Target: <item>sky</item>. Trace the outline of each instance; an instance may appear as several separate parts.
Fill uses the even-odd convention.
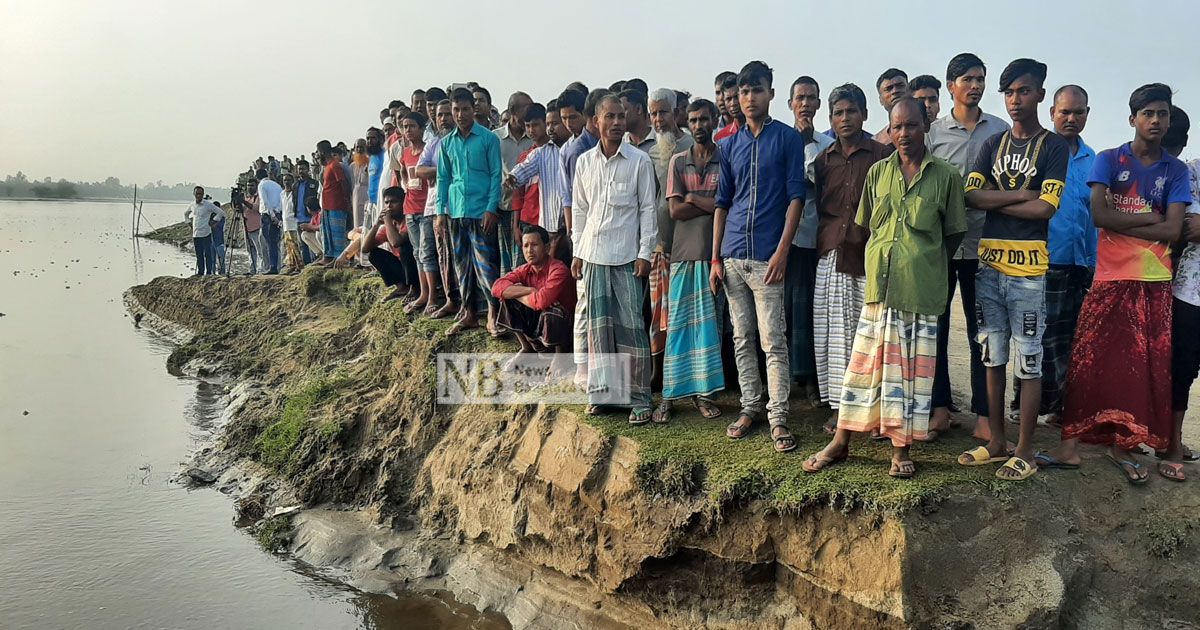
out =
[[[1083,138],[1097,150],[1129,141],[1128,94],[1141,84],[1158,81],[1173,85],[1178,106],[1192,110],[1200,126],[1200,42],[1188,29],[1200,21],[1200,3],[1184,0],[1150,2],[1010,0],[973,6],[962,2],[761,2],[757,3],[527,0],[517,3],[471,0],[449,2],[268,0],[183,2],[176,0],[0,0],[0,140],[0,177],[22,171],[29,177],[94,181],[114,175],[126,183],[162,181],[227,186],[256,156],[309,154],[318,139],[353,141],[378,121],[378,111],[393,97],[407,101],[413,89],[475,80],[489,89],[500,108],[512,90],[525,90],[539,103],[553,98],[573,79],[595,88],[637,75],[654,87],[668,87],[711,98],[714,74],[760,58],[775,69],[776,92],[772,114],[789,121],[786,88],[802,73],[817,78],[823,94],[844,81],[858,83],[871,103],[867,128],[874,132],[886,122],[874,93],[875,78],[889,66],[944,79],[947,60],[961,51],[976,52],[990,67],[985,110],[1007,118],[994,81],[1012,58],[1032,57],[1049,65],[1048,92],[1065,83],[1079,83],[1090,93],[1092,112]],[[1192,134],[1197,146],[1184,155],[1200,155],[1200,131]],[[949,95],[943,91],[943,114],[951,107]],[[1042,122],[1049,126],[1048,97]],[[818,121],[828,121],[824,102]]]

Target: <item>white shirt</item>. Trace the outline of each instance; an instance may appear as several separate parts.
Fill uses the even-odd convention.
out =
[[[799,222],[792,242],[792,246],[811,249],[816,249],[816,239],[819,223],[817,203],[817,192],[815,184],[815,171],[814,164],[816,159],[822,152],[835,143],[835,139],[818,132],[814,132],[812,141],[806,141],[804,149],[805,155],[806,195],[801,218]]]
[[[650,260],[656,242],[657,224],[655,212],[656,188],[653,164],[647,154],[623,141],[617,152],[610,158],[603,156],[600,142],[578,158],[572,192],[572,240],[576,256],[589,263],[613,266],[627,264],[637,259]]]
[[[264,214],[269,214],[278,219],[282,213],[282,187],[275,182],[269,179],[264,179],[259,182],[257,190],[260,203],[260,212]]]
[[[185,211],[184,216],[185,220],[191,219],[192,223],[193,238],[201,238],[210,236],[212,232],[211,230],[210,221],[214,219],[220,211],[216,205],[206,199],[198,203],[191,203]]]
[[[298,222],[294,210],[295,206],[294,199],[294,191],[288,191],[284,190],[281,195],[282,203],[282,207],[287,210],[282,213],[283,227],[284,231],[298,231]]]
[[[1174,297],[1193,306],[1200,306],[1200,244],[1188,242],[1178,262],[1173,288]],[[1200,221],[1200,158],[1191,160],[1187,163],[1193,200],[1191,204],[1186,211],[1190,221]]]

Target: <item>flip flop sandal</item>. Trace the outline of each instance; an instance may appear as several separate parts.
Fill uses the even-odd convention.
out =
[[[872,431],[869,435],[869,439],[873,441],[881,441],[890,440],[890,438],[876,431]]]
[[[787,429],[786,425],[777,425],[771,428],[771,440],[776,452],[783,453],[794,451],[798,446],[798,441],[792,433]],[[776,436],[774,433],[776,427],[782,427],[788,434]],[[790,440],[791,446],[783,446]]]
[[[1187,480],[1184,471],[1183,463],[1162,461],[1158,465],[1158,472],[1160,476],[1176,482],[1183,482]],[[1169,474],[1163,471],[1165,470],[1173,471]]]
[[[712,419],[722,416],[722,411],[710,400],[698,396],[693,399],[693,403],[700,413],[705,419]]]
[[[630,425],[638,426],[646,424],[650,422],[653,414],[652,410],[647,408],[639,410],[636,409],[631,411],[628,420]]]
[[[998,469],[995,474],[997,478],[1007,481],[1023,481],[1034,475],[1038,471],[1038,467],[1016,456],[1012,456]],[[1002,474],[1006,469],[1017,473],[1017,476],[1006,476]]]
[[[1042,450],[1034,455],[1035,464],[1040,468],[1070,470],[1076,470],[1080,468],[1080,464],[1074,464],[1060,461]]]
[[[440,307],[435,304],[431,303],[422,311],[421,315],[428,318],[437,319],[436,314],[440,311]]]
[[[727,426],[726,436],[732,439],[737,440],[743,438],[749,432],[753,425],[753,419],[749,414],[741,413],[736,421]],[[742,423],[743,419],[748,420],[748,422]]]
[[[837,426],[836,422],[831,418],[822,424],[822,431],[827,435],[836,435]]]
[[[1182,462],[1189,463],[1200,461],[1200,454],[1185,448]],[[1155,451],[1154,454],[1157,459],[1164,459],[1166,456],[1166,451]]]
[[[941,434],[941,430],[933,429],[928,430],[925,439],[915,440],[925,443],[932,443],[937,441]]]
[[[1148,483],[1148,477],[1138,477],[1136,473],[1144,468],[1142,464],[1131,460],[1119,459],[1113,457],[1111,453],[1106,453],[1106,457],[1120,470],[1130,484],[1139,486]]]
[[[602,415],[605,413],[603,409],[600,405],[589,404],[585,410],[585,414],[589,416],[595,416]]]
[[[915,474],[915,464],[910,460],[904,460],[899,462],[893,461],[892,460],[888,475],[894,478],[905,479],[912,478]],[[912,469],[906,472],[901,468],[905,464],[909,464]]]
[[[652,414],[652,422],[656,424],[664,425],[670,422],[672,408],[669,401],[662,401]]]
[[[957,461],[960,465],[969,466],[980,466],[1005,461],[1012,456],[1010,452],[1000,455],[992,456],[985,446],[980,446],[961,453]]]
[[[802,470],[807,473],[812,474],[819,472],[829,467],[845,461],[848,457],[848,450],[843,450],[839,456],[831,458],[825,457],[821,457],[817,454],[812,455],[802,463]]]

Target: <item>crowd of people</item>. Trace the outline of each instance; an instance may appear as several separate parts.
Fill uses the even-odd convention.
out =
[[[735,374],[741,406],[725,435],[739,441],[765,420],[774,449],[785,454],[799,446],[788,425],[791,392],[829,405],[828,444],[800,464],[812,474],[846,460],[855,433],[892,443],[888,475],[906,479],[917,472],[908,450],[955,427],[948,353],[955,294],[965,317],[970,356],[969,403],[980,445],[959,456],[961,466],[997,465],[1000,479],[1025,480],[1042,469],[1080,467],[1080,443],[1107,447],[1106,457],[1135,485],[1149,480],[1142,444],[1154,450],[1162,478],[1184,481],[1184,462],[1197,459],[1182,442],[1182,424],[1200,356],[1200,219],[1200,161],[1180,162],[1190,122],[1166,84],[1145,84],[1129,96],[1131,142],[1097,153],[1081,138],[1090,114],[1086,89],[1068,84],[1047,92],[1047,65],[1031,59],[1012,60],[998,76],[1008,120],[980,110],[988,69],[979,57],[966,52],[950,59],[943,79],[888,68],[874,86],[889,119],[867,131],[867,94],[850,82],[823,93],[815,79],[801,75],[787,89],[790,124],[768,115],[775,94],[773,70],[759,60],[715,76],[713,101],[632,78],[595,90],[575,81],[543,104],[517,91],[498,112],[487,89],[473,83],[413,91],[409,104],[393,100],[352,148],[322,140],[311,159],[258,160],[235,189],[230,207],[243,224],[253,273],[296,273],[306,264],[374,268],[407,314],[454,319],[447,336],[482,326],[493,336],[513,335],[522,354],[553,353],[592,400],[588,414],[611,413],[599,394],[627,369],[629,423],[668,423],[675,403],[691,402],[706,419],[723,414],[712,398]],[[212,271],[218,212],[199,190],[192,208],[199,272]],[[1032,439],[1039,419],[1061,427],[1061,445],[1037,452]],[[1012,364],[1017,397],[1006,414],[1007,367]],[[943,86],[951,102],[942,115]]]

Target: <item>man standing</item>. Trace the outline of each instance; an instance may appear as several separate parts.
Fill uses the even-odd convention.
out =
[[[1004,403],[1009,347],[1016,346],[1015,376],[1020,380],[1020,430],[1016,449],[995,475],[1005,480],[1025,480],[1037,471],[1032,440],[1041,401],[1042,339],[1045,328],[1045,274],[1049,264],[1047,237],[1049,220],[1057,210],[1065,184],[1069,152],[1065,140],[1041,126],[1037,111],[1045,95],[1046,64],[1024,58],[1011,62],[1000,75],[1000,86],[1012,124],[1012,130],[992,137],[985,142],[966,181],[966,202],[987,212],[979,250],[981,266],[977,275],[977,304],[983,360],[987,373],[990,443],[963,453],[958,462],[971,466],[993,461],[1009,452],[1005,440]]]
[[[962,191],[962,180],[955,167],[931,155],[925,144],[926,113],[922,102],[903,97],[892,106],[890,133],[897,151],[869,169],[855,222],[871,232],[865,251],[866,288],[865,303],[855,336],[852,357],[844,377],[837,432],[826,448],[804,461],[803,469],[810,474],[847,459],[852,432],[877,432],[892,442],[893,452],[888,475],[907,479],[916,473],[909,452],[910,444],[928,434],[936,337],[937,316],[945,310],[947,257],[967,229]]]
[[[298,232],[298,224],[295,212],[296,202],[296,178],[289,172],[285,172],[282,178],[282,239],[285,269],[285,274],[292,274],[299,273],[304,265],[300,250],[300,240]]]
[[[941,432],[950,426],[949,408],[953,404],[948,363],[948,347],[950,327],[949,305],[953,300],[956,286],[961,289],[961,306],[966,325],[970,354],[971,396],[971,410],[977,417],[974,436],[985,441],[990,440],[987,421],[988,412],[986,380],[977,333],[975,278],[978,268],[978,251],[985,218],[985,211],[967,207],[968,230],[958,250],[953,255],[949,265],[948,305],[938,324],[937,372],[934,383],[932,428]],[[932,123],[926,140],[931,153],[955,166],[964,177],[973,166],[983,144],[988,138],[1009,130],[1008,124],[997,117],[983,112],[979,106],[985,85],[986,67],[978,57],[970,53],[961,53],[950,60],[947,69],[946,83],[953,100],[952,111]]]
[[[724,117],[727,125],[715,133],[713,141],[718,142],[735,134],[744,122],[745,117],[740,108],[738,95],[737,74],[728,75],[722,84],[721,99],[725,106]]]
[[[567,352],[572,338],[571,325],[576,297],[574,289],[575,280],[567,266],[548,254],[549,234],[539,226],[526,225],[522,233],[522,250],[526,263],[498,280],[492,287],[493,296],[499,301],[497,324],[500,328],[514,333],[520,345],[520,351],[510,362],[510,366],[517,362],[521,354],[552,352],[557,357]]]
[[[629,399],[615,404],[631,407],[630,424],[644,424],[651,419],[650,377],[651,365],[648,339],[642,314],[645,291],[642,279],[647,277],[656,235],[655,202],[656,194],[653,167],[648,155],[624,141],[626,110],[618,96],[606,94],[596,105],[595,125],[599,131],[599,144],[579,157],[572,198],[573,276],[585,284],[588,373],[589,414],[597,413],[607,391],[618,383],[617,353],[632,360]]]
[[[257,174],[258,181],[257,194],[260,205],[259,209],[262,216],[262,229],[263,239],[266,251],[262,253],[261,263],[263,272],[269,274],[277,274],[279,270],[280,244],[282,217],[282,187],[275,181],[269,178],[266,170],[259,170]]]
[[[434,218],[425,214],[428,194],[428,182],[417,175],[417,167],[425,147],[424,138],[426,120],[424,115],[414,110],[404,115],[399,122],[407,144],[403,150],[401,161],[404,168],[403,186],[405,193],[403,208],[405,222],[417,272],[419,291],[417,298],[403,307],[406,313],[421,312],[425,315],[431,315],[437,311],[436,300],[438,264],[433,224]]]
[[[498,114],[492,104],[492,99],[489,91],[485,88],[477,84],[469,84],[475,108],[475,118],[478,123],[489,130],[497,126],[498,118]]]
[[[835,143],[831,137],[815,132],[814,118],[820,107],[819,85],[811,76],[801,76],[794,81],[790,89],[788,103],[794,118],[794,126],[805,142],[804,156],[805,162],[806,194],[802,215],[788,253],[789,257],[785,282],[785,304],[791,378],[803,386],[809,402],[815,404],[819,397],[814,349],[814,337],[813,304],[817,263],[816,241],[818,226],[817,191],[814,185],[813,164],[819,155]]]
[[[572,210],[575,170],[578,158],[597,144],[599,131],[596,120],[596,102],[603,96],[609,94],[608,90],[598,89],[584,95],[577,91],[568,89],[558,98],[560,115],[575,136],[561,148],[562,168],[563,218],[566,230],[573,235]],[[575,385],[586,389],[587,379],[587,310],[586,283],[576,283],[577,301],[574,324],[574,359],[576,366]]]
[[[1132,485],[1145,484],[1149,475],[1135,454],[1141,444],[1167,452],[1158,473],[1173,480],[1182,480],[1182,444],[1172,411],[1172,275],[1171,245],[1181,237],[1185,210],[1192,201],[1187,167],[1161,144],[1172,125],[1172,88],[1157,82],[1140,87],[1131,94],[1129,121],[1136,135],[1133,141],[1098,154],[1090,176],[1092,220],[1100,229],[1094,282],[1082,306],[1067,380],[1070,385],[1064,402],[1062,446],[1049,456],[1062,466],[1079,465],[1078,442],[1109,447],[1107,456]]]
[[[497,334],[494,323],[496,304],[491,292],[491,286],[499,276],[499,255],[497,239],[498,216],[497,211],[500,201],[503,166],[499,138],[476,120],[476,103],[470,92],[459,87],[451,96],[451,106],[456,129],[442,140],[437,175],[438,197],[438,224],[444,224],[449,216],[449,229],[462,296],[461,318],[445,332],[449,336],[478,326],[478,313],[487,311],[487,328],[493,335]]]
[[[557,101],[552,101],[545,113],[546,119],[545,129],[548,141],[530,152],[510,173],[515,186],[527,186],[536,180],[539,198],[539,211],[537,223],[550,234],[549,256],[570,261],[570,239],[563,240],[567,233],[563,219],[563,181],[561,153],[560,149],[570,138],[570,132],[562,121],[560,105]]]
[[[880,75],[876,85],[880,103],[888,114],[899,99],[909,95],[909,87],[907,74],[902,70],[895,68],[889,68]],[[889,134],[889,125],[886,126],[874,135],[874,141],[887,145],[892,144]]]
[[[909,81],[909,90],[914,98],[921,101],[925,104],[928,117],[927,123],[932,124],[937,119],[940,113],[940,91],[943,83],[931,75],[920,75]]]
[[[431,318],[436,319],[459,314],[461,301],[455,269],[453,246],[447,226],[436,221],[438,206],[437,166],[439,161],[441,144],[444,137],[453,131],[455,127],[451,104],[448,99],[443,99],[434,106],[436,132],[426,144],[418,161],[415,171],[416,176],[426,182],[428,191],[424,216],[434,221],[434,237],[439,273],[439,278],[446,300],[445,304],[439,309],[430,314]],[[426,95],[435,92],[432,87]]]
[[[511,172],[518,162],[519,156],[533,146],[533,141],[525,133],[525,113],[533,101],[525,92],[515,92],[510,97],[508,103],[509,121],[494,131],[500,142],[504,173]],[[521,238],[520,233],[512,230],[512,190],[503,187],[498,209],[499,224],[498,229],[499,263],[501,275],[509,273],[515,266],[519,266],[522,255],[520,242]]]
[[[427,113],[427,106],[426,91],[418,88],[412,92],[410,102],[412,111],[417,112],[425,116]]]
[[[804,140],[794,128],[768,117],[769,105],[774,96],[772,70],[760,60],[745,65],[737,76],[738,106],[747,123],[728,139],[720,142],[720,174],[715,205],[712,268],[709,282],[714,293],[724,285],[730,309],[742,408],[736,421],[726,428],[731,439],[742,439],[764,412],[764,395],[755,348],[756,336],[761,338],[761,346],[766,358],[769,401],[765,406],[772,442],[777,452],[793,451],[797,445],[787,426],[790,382],[784,299],[784,280],[787,269],[789,250],[802,213],[806,189],[804,170]]]
[[[383,146],[384,138],[382,130],[372,126],[366,133],[366,149],[367,163],[366,167],[367,179],[367,192],[362,225],[369,226],[375,223],[382,205],[381,192],[384,173],[386,166],[386,157]],[[364,257],[359,264],[367,264]]]
[[[736,73],[731,71],[722,71],[714,78],[714,103],[718,109],[719,113],[719,117],[715,128],[721,128],[727,125],[732,121],[728,119],[725,105],[724,90],[725,83],[732,78],[736,83]]]
[[[844,377],[851,358],[855,335],[864,304],[867,280],[864,259],[869,229],[854,223],[868,172],[873,165],[891,154],[893,149],[877,142],[862,131],[867,114],[865,93],[853,83],[834,88],[830,95],[830,122],[837,137],[836,143],[823,150],[813,165],[815,186],[819,193],[819,223],[816,242],[818,258],[812,314],[814,326],[813,334],[819,390],[822,402],[829,404],[833,412],[825,430],[831,434],[836,431]]]
[[[193,189],[194,201],[185,211],[184,218],[192,222],[193,243],[196,257],[196,276],[214,274],[214,255],[212,241],[212,224],[221,212],[212,202],[204,198],[205,194],[203,187],[197,186]]]
[[[655,144],[656,137],[649,121],[647,102],[648,98],[648,93],[633,89],[626,89],[619,94],[622,103],[627,113],[627,134],[625,140],[631,144],[649,155]]]
[[[322,264],[331,264],[347,245],[348,226],[350,221],[349,210],[351,203],[351,184],[336,151],[326,139],[317,144],[317,151],[324,165],[321,186],[321,196],[323,251]]]
[[[724,303],[721,294],[709,291],[708,280],[711,271],[713,218],[720,167],[719,150],[711,139],[718,115],[716,105],[705,99],[699,99],[688,106],[688,126],[695,144],[671,158],[666,194],[673,228],[665,348],[663,363],[663,399],[668,406],[672,400],[691,397],[702,416],[710,420],[722,414],[709,397],[725,387],[721,355],[721,331]]]
[[[1057,89],[1049,112],[1057,134],[1065,140],[1070,154],[1067,169],[1066,185],[1057,211],[1050,220],[1048,234],[1049,266],[1045,276],[1046,326],[1042,341],[1042,395],[1039,414],[1048,415],[1047,422],[1060,424],[1072,345],[1080,309],[1090,287],[1096,262],[1097,234],[1090,212],[1090,190],[1087,183],[1095,158],[1095,153],[1080,137],[1090,110],[1086,91],[1074,84]],[[1014,408],[1019,408],[1020,394],[1014,401]],[[1035,455],[1040,467],[1045,459]]]
[[[691,137],[681,133],[675,123],[674,115],[676,94],[673,90],[658,88],[649,98],[649,116],[652,129],[645,141],[645,150],[650,157],[654,166],[657,185],[656,210],[656,220],[658,232],[649,275],[650,319],[649,331],[651,352],[654,360],[655,381],[661,382],[668,321],[668,298],[672,240],[674,226],[669,214],[665,191],[669,175],[670,160],[675,153],[691,147],[692,141]],[[669,421],[670,403],[665,397],[654,415],[655,422],[664,423]],[[628,102],[634,107],[626,111],[634,111],[638,109],[632,100]]]

